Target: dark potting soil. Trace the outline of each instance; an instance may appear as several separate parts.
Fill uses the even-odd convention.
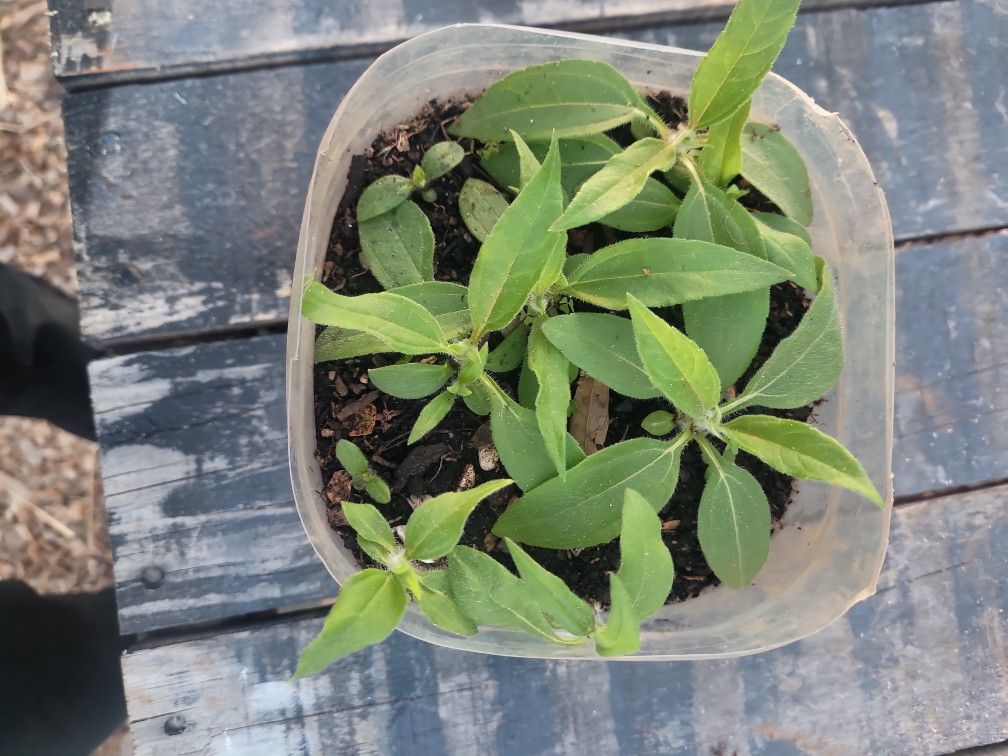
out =
[[[380,507],[394,529],[403,526],[414,508],[427,497],[472,486],[507,475],[493,450],[488,420],[474,414],[460,401],[435,430],[413,446],[405,445],[411,428],[426,400],[402,400],[376,391],[368,384],[367,369],[390,361],[379,355],[316,365],[314,391],[318,459],[322,470],[322,488],[332,526],[363,567],[374,564],[358,547],[354,532],[343,519],[340,503],[345,499],[361,500],[333,454],[336,442],[345,437],[357,444],[393,490],[392,503]],[[364,187],[381,176],[391,174],[409,176],[429,146],[449,138],[444,129],[464,108],[464,104],[432,102],[412,121],[378,137],[364,154],[352,158],[346,190],[334,220],[322,281],[345,296],[382,290],[361,262],[354,208]],[[676,492],[661,512],[665,541],[673,556],[676,573],[670,600],[684,600],[719,582],[703,558],[697,535],[697,507],[703,489],[705,467],[695,443],[684,450]],[[468,153],[463,163],[433,184],[437,196],[432,202],[413,196],[428,216],[435,236],[436,279],[466,283],[480,243],[468,233],[457,211],[457,196],[466,178],[474,176],[490,181],[479,165],[477,146],[470,140],[460,140]],[[581,596],[601,606],[608,606],[608,573],[619,568],[618,542],[588,548],[568,550],[529,548],[529,553]],[[769,319],[757,357],[737,385],[742,387],[782,339],[793,331],[810,304],[802,291],[789,282],[772,286]],[[469,517],[461,543],[487,551],[513,571],[514,567],[505,547],[490,531],[497,518],[520,492],[512,486],[484,500]],[[645,434],[639,423],[655,409],[669,409],[663,400],[635,401],[611,392],[606,445]],[[736,460],[758,479],[766,492],[775,525],[785,513],[794,491],[794,480],[743,452]],[[591,251],[631,235],[595,224],[570,233],[570,249]],[[673,127],[685,117],[685,101],[663,93],[651,99],[654,106]],[[519,371],[495,376],[504,390],[516,396]],[[811,406],[794,410],[769,410],[773,414],[805,421],[813,411]],[[752,191],[743,201],[753,207],[774,209],[767,200]],[[679,307],[657,311],[671,323],[683,326]],[[632,139],[626,127],[611,134],[625,144]]]

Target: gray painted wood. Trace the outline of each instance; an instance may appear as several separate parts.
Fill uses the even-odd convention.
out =
[[[360,59],[87,91],[70,95],[64,104],[84,333],[95,342],[124,342],[283,320],[304,195],[318,139],[342,95],[369,61]],[[803,14],[777,67],[825,107],[842,113],[864,146],[886,192],[898,238],[1008,225],[1008,132],[1003,128],[1008,60],[1008,9],[1002,0],[966,0],[909,6]],[[653,28],[633,36],[690,47],[707,47],[721,24]]]
[[[294,619],[126,654],[124,666],[132,736],[138,753],[572,754],[647,753],[824,754],[943,753],[1008,738],[1008,582],[1008,525],[1002,515],[1008,499],[1008,486],[896,508],[891,545],[877,594],[816,635],[786,647],[742,659],[683,663],[550,662],[489,657],[439,649],[397,634],[381,645],[345,659],[320,676],[289,683],[298,652],[322,624],[320,619]],[[182,733],[167,737],[164,724],[172,716],[183,716],[188,724]]]
[[[287,473],[283,404],[283,336],[271,336],[111,358],[92,364],[91,376],[116,569],[121,626],[124,632],[155,630],[322,599],[332,593],[332,583],[307,544],[293,506]],[[896,495],[905,497],[956,486],[975,485],[1004,476],[1008,451],[1002,383],[1008,334],[1002,315],[1008,311],[1008,267],[998,263],[1008,257],[1008,231],[982,237],[907,246],[898,252],[896,439],[894,461]],[[167,575],[161,586],[146,588],[140,577],[148,566],[160,567]]]

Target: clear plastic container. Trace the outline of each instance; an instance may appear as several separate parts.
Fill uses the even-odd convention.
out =
[[[319,467],[314,459],[313,362],[314,325],[300,317],[301,282],[319,277],[334,216],[345,186],[350,158],[368,146],[379,133],[412,117],[426,101],[476,94],[508,72],[533,64],[574,57],[608,61],[641,88],[685,93],[701,54],[685,50],[577,34],[495,25],[456,25],[425,34],[397,46],[377,59],[343,99],[322,139],[307,198],[295,264],[287,344],[288,424],[291,475],[297,506],[309,538],[333,577],[341,583],[359,568],[326,522]],[[838,295],[846,342],[846,363],[839,383],[817,413],[821,428],[835,436],[863,462],[872,481],[891,504],[894,332],[894,261],[891,228],[884,196],[860,147],[840,118],[819,108],[807,95],[781,77],[770,75],[754,98],[752,119],[776,124],[802,154],[809,168],[814,200],[813,251],[830,261],[839,278]],[[768,561],[751,587],[741,590],[710,588],[697,598],[668,606],[644,625],[637,660],[703,659],[748,654],[779,646],[817,632],[874,591],[887,543],[891,507],[882,510],[846,490],[803,481],[780,530],[772,537]],[[579,648],[560,647],[516,631],[486,628],[472,638],[457,637],[431,625],[414,605],[410,605],[399,629],[413,636],[446,647],[510,656],[557,658],[596,658],[591,643]]]

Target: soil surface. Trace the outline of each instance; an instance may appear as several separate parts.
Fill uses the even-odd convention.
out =
[[[393,490],[392,502],[380,508],[394,528],[400,528],[425,497],[466,488],[507,475],[492,449],[489,421],[474,414],[460,401],[434,431],[410,448],[405,443],[410,430],[426,400],[402,400],[379,392],[368,384],[367,369],[387,362],[380,356],[317,364],[314,389],[318,460],[321,464],[323,493],[329,507],[329,522],[363,566],[372,566],[342,516],[340,502],[351,496],[348,477],[333,454],[336,442],[344,437],[358,444]],[[409,175],[429,146],[449,138],[443,129],[464,109],[464,104],[431,102],[415,120],[377,138],[364,154],[352,158],[347,189],[335,217],[322,282],[346,296],[382,290],[361,262],[354,208],[364,187],[384,174]],[[660,514],[677,573],[669,601],[686,599],[719,582],[704,560],[697,537],[697,507],[703,489],[705,467],[695,443],[684,450],[677,489]],[[477,146],[470,140],[461,140],[468,156],[457,168],[433,183],[438,198],[428,203],[417,193],[413,198],[427,213],[436,238],[435,265],[436,279],[466,283],[479,245],[465,227],[457,211],[457,195],[464,181],[472,175],[490,181],[479,165]],[[618,542],[569,551],[528,547],[531,555],[583,597],[603,607],[608,606],[608,573],[619,568]],[[737,385],[742,386],[770,354],[778,342],[793,331],[810,304],[803,291],[788,282],[772,287],[770,313],[759,354]],[[461,543],[485,550],[513,570],[506,548],[490,531],[498,516],[520,492],[512,486],[483,501],[469,518]],[[640,421],[654,409],[668,409],[667,402],[633,400],[612,392],[606,444],[644,435]],[[793,495],[794,480],[741,452],[736,461],[757,477],[767,494],[774,523],[779,523]],[[571,232],[569,250],[588,252],[632,235],[594,225]],[[684,118],[686,109],[683,99],[662,93],[650,101],[673,127]],[[519,370],[494,376],[503,389],[516,396]],[[793,410],[772,410],[768,413],[804,421],[812,414],[812,406]],[[752,207],[775,209],[767,200],[752,191],[743,201]],[[682,327],[680,308],[657,310],[667,321]],[[618,141],[630,143],[629,128],[610,133]],[[578,310],[593,309],[579,302]]]

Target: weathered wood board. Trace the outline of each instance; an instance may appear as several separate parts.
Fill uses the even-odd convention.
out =
[[[95,362],[91,374],[116,569],[121,626],[124,633],[158,629],[316,600],[332,594],[334,586],[309,547],[293,507],[287,471],[283,405],[283,336],[270,336],[118,357]],[[901,498],[954,486],[975,485],[1004,476],[1008,457],[1008,436],[1003,419],[1006,406],[1001,386],[1008,334],[1002,314],[1008,311],[1008,231],[982,237],[907,246],[897,253],[898,302],[895,491]],[[140,578],[146,567],[159,567],[166,575],[163,584],[149,589]]]
[[[49,0],[55,72],[65,85],[74,86],[82,79],[90,83],[177,71],[227,67],[259,60],[274,60],[321,53],[336,55],[357,49],[381,50],[400,40],[450,24],[467,22],[500,23],[580,29],[612,28],[624,25],[727,16],[733,0],[556,0],[546,3],[523,0],[345,0],[339,4],[322,0],[239,0],[211,4],[195,0],[114,2],[110,0]],[[830,0],[804,0],[803,10],[830,5]],[[845,5],[871,5],[875,0],[846,0]]]
[[[64,102],[84,333],[95,342],[136,342],[144,339],[283,320],[304,195],[318,139],[342,95],[369,61],[360,59],[93,90],[70,95]],[[841,113],[860,139],[887,194],[896,234],[900,239],[1008,224],[1008,135],[1001,110],[1008,93],[1008,47],[1008,9],[1002,0],[964,0],[911,6],[803,13],[776,68],[810,93],[823,106]],[[620,33],[697,48],[708,45],[721,25],[708,23]]]
[[[124,668],[133,741],[138,753],[569,754],[602,753],[937,754],[1008,738],[1008,557],[1007,486],[900,507],[894,513],[891,545],[877,594],[820,633],[780,649],[736,660],[671,663],[550,662],[489,657],[439,649],[398,634],[379,646],[349,657],[317,677],[289,683],[298,652],[322,624],[319,618],[289,620],[126,654]],[[186,729],[170,738],[164,734],[169,717],[184,717]]]

